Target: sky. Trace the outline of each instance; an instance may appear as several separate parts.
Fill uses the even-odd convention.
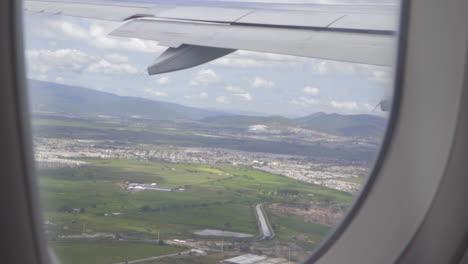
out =
[[[153,76],[147,76],[146,69],[153,60],[166,49],[156,42],[127,38],[111,37],[106,35],[122,23],[67,17],[58,15],[25,13],[25,25],[27,70],[28,78],[84,87],[125,96],[133,96],[175,103],[201,108],[222,110],[237,113],[245,113],[294,117],[305,116],[317,112],[348,114],[366,114],[383,115],[375,106],[388,94],[392,86],[392,68],[381,67],[290,56],[244,51],[238,51],[209,63],[187,70]],[[284,0],[285,3],[321,3],[326,0]],[[267,0],[254,0],[262,3]],[[385,4],[390,1],[380,0]]]

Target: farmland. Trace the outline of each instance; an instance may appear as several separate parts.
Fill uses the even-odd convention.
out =
[[[304,207],[311,203],[327,205],[333,203],[348,205],[353,197],[349,194],[302,182],[282,176],[260,171],[247,167],[218,166],[193,164],[177,164],[153,161],[115,160],[97,160],[87,160],[91,165],[81,168],[59,168],[39,170],[43,201],[50,239],[62,241],[72,241],[69,235],[83,233],[107,233],[126,240],[177,239],[202,239],[194,232],[207,228],[246,233],[257,236],[258,232],[253,207],[257,202],[278,203],[299,207]],[[313,247],[330,228],[324,225],[305,223],[299,219],[294,220],[272,214],[273,225],[277,228],[278,238],[283,243],[294,243],[294,235],[303,234],[311,238],[301,242],[303,247]],[[159,186],[175,188],[184,187],[185,192],[128,192],[123,187],[124,181],[139,182],[157,182]],[[235,244],[242,239],[225,238]],[[208,238],[215,241],[220,238]]]

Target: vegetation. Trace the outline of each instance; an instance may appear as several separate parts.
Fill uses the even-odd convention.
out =
[[[150,244],[146,243],[124,242],[62,242],[58,243],[54,242],[49,244],[60,261],[67,264],[89,264],[93,263],[106,264],[122,262],[128,260],[141,259],[154,256],[165,255],[182,251],[184,249],[170,246]]]
[[[288,204],[299,207],[312,202],[319,204],[329,204],[333,203],[348,204],[352,199],[351,195],[333,190],[297,181],[281,176],[259,171],[246,167],[234,167],[225,165],[213,166],[204,166],[193,164],[174,164],[162,162],[133,161],[129,160],[88,160],[92,165],[88,167],[78,168],[40,169],[40,183],[46,218],[51,222],[50,237],[56,239],[68,234],[80,234],[84,227],[88,233],[104,232],[127,238],[143,238],[154,239],[159,235],[161,239],[178,238],[195,238],[194,232],[206,228],[246,233],[257,235],[257,225],[252,206],[259,202]],[[272,215],[272,221],[278,229],[277,236],[282,241],[295,241],[294,234],[302,233],[311,239],[302,242],[312,247],[329,229],[323,226],[283,217]],[[162,187],[176,187],[185,186],[187,190],[178,192],[167,192],[147,191],[132,193],[124,190],[123,181],[146,183],[156,182]],[[84,243],[68,244],[55,243],[53,247],[62,256],[71,256],[96,245]],[[97,248],[103,248],[103,257],[122,244],[103,244]],[[84,262],[66,262],[67,263],[86,263]],[[115,258],[124,256],[117,254]]]

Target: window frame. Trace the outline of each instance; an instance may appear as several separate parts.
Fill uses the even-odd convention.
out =
[[[468,204],[468,196],[464,194],[465,178],[463,174],[468,168],[465,149],[468,127],[463,111],[468,109],[468,96],[466,91],[468,85],[467,56],[467,43],[466,32],[468,1],[407,0],[403,2],[402,24],[396,81],[397,86],[389,130],[385,138],[385,143],[371,177],[350,213],[339,227],[322,245],[307,263],[358,263],[362,264],[389,263],[414,263],[424,258],[429,263],[445,263],[456,262],[462,257],[468,231],[468,210],[461,211],[446,205],[456,200],[460,205]],[[0,2],[0,64],[0,85],[0,121],[4,125],[0,131],[0,161],[5,188],[0,194],[0,204],[5,213],[0,222],[5,235],[0,238],[7,246],[2,253],[2,260],[12,263],[51,263],[43,233],[35,172],[27,104],[22,37],[22,1],[5,0]],[[425,243],[424,238],[433,238],[442,231],[455,236],[445,241],[443,246],[434,251],[434,245]],[[444,230],[443,222],[430,220],[448,216],[457,218],[450,229]],[[390,187],[400,187],[403,191],[394,196]],[[437,150],[432,153],[424,153],[428,149]],[[439,233],[431,231],[435,227]],[[425,138],[417,138],[423,134]]]

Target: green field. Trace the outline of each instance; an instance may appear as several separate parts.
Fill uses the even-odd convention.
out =
[[[219,253],[217,254],[211,254],[207,256],[199,257],[195,257],[173,258],[166,258],[164,259],[147,262],[144,263],[146,264],[178,264],[182,263],[187,264],[215,264],[219,262],[219,261],[228,258],[224,256],[223,255]]]
[[[93,264],[116,263],[128,260],[141,259],[154,256],[165,255],[183,251],[183,249],[175,247],[141,243],[117,242],[69,242],[63,243],[51,243],[50,244],[59,260],[66,264]]]
[[[131,239],[155,239],[159,233],[161,239],[201,239],[192,233],[207,228],[246,233],[258,235],[257,224],[253,208],[256,203],[278,203],[300,207],[312,203],[326,205],[341,204],[348,205],[353,197],[349,194],[298,181],[282,176],[260,171],[247,167],[236,167],[225,165],[212,166],[196,164],[176,164],[152,161],[118,160],[87,160],[91,165],[86,167],[76,168],[44,169],[39,170],[42,199],[46,217],[51,223],[48,227],[50,239],[62,241],[64,235],[80,234],[85,227],[87,233],[103,232]],[[314,247],[326,233],[329,228],[325,226],[303,222],[300,218],[291,218],[270,214],[271,221],[277,231],[277,238],[283,242],[299,243],[305,247]],[[162,192],[153,191],[129,192],[122,187],[125,181],[141,183],[156,183],[162,187],[179,188],[183,187],[186,191]],[[59,255],[77,254],[90,243],[64,244],[58,243],[53,245]],[[102,244],[103,258],[120,244]],[[296,237],[299,233],[305,235],[308,239],[298,242]],[[84,262],[63,262],[68,263],[86,263]],[[107,263],[106,260],[98,263]]]

